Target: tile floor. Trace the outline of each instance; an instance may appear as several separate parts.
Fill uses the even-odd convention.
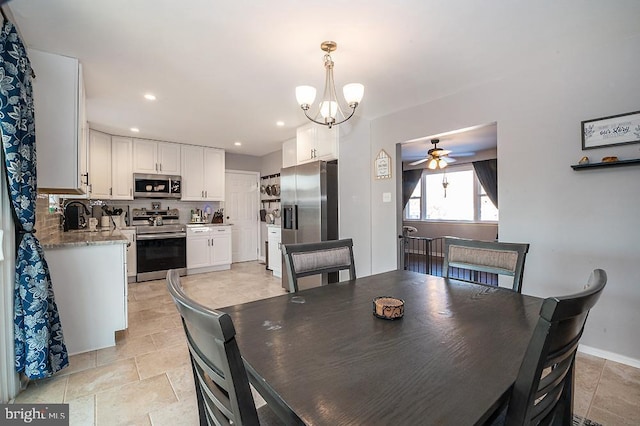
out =
[[[82,426],[99,425],[198,425],[198,420],[195,393],[188,353],[180,319],[166,290],[164,280],[129,284],[129,329],[117,334],[117,345],[113,347],[72,356],[69,367],[50,379],[34,382],[15,399],[17,403],[55,403],[65,402],[70,404],[70,424]],[[578,354],[574,410],[578,415],[606,425],[636,425],[640,423],[640,370],[593,356]],[[257,261],[233,265],[230,271],[201,274],[181,278],[186,291],[195,300],[212,307],[220,307],[283,294],[279,279],[275,279]]]

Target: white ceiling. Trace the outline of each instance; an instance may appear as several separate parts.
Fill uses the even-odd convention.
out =
[[[365,96],[356,114],[372,119],[469,88],[516,72],[551,54],[568,50],[573,44],[591,42],[590,29],[597,25],[599,16],[614,13],[620,4],[640,4],[637,0],[596,1],[574,0],[559,1],[465,0],[454,1],[430,0],[333,0],[223,1],[201,0],[120,0],[98,1],[76,0],[13,0],[8,3],[28,47],[79,58],[83,65],[87,97],[87,115],[92,127],[121,135],[130,134],[129,127],[139,127],[141,137],[220,147],[232,152],[260,156],[280,149],[281,142],[295,136],[295,128],[307,122],[296,103],[294,92],[296,85],[312,84],[322,93],[324,78],[320,42],[334,39],[339,47],[333,55],[337,88],[352,81],[365,84]],[[149,91],[159,98],[153,103],[142,98]],[[632,33],[637,30],[622,25],[614,31]],[[275,127],[278,120],[286,122],[284,127]],[[600,31],[598,37],[607,37],[608,33]]]

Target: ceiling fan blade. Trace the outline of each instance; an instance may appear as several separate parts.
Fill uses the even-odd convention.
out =
[[[409,166],[413,166],[418,165],[422,163],[427,161],[430,158],[423,158],[423,159],[415,161],[411,163],[409,163]]]
[[[448,163],[452,163],[458,161],[453,158],[448,157],[444,156],[446,157],[442,157],[441,159]]]
[[[476,153],[474,152],[456,152],[451,154],[451,157],[470,157],[476,155]]]

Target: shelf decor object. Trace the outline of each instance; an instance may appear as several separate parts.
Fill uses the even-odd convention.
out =
[[[633,112],[595,119],[583,121],[581,122],[582,132],[582,150],[598,148],[608,146],[612,146],[636,143],[640,143],[640,111]]]
[[[348,116],[344,113],[338,101],[336,93],[333,73],[334,63],[330,54],[337,49],[337,43],[333,41],[326,41],[321,44],[321,50],[326,52],[324,56],[325,78],[325,85],[323,97],[319,103],[318,112],[311,117],[308,112],[316,97],[316,89],[311,86],[300,86],[296,87],[296,97],[298,102],[306,117],[314,123],[327,126],[331,128],[348,120],[353,116],[357,107],[361,101],[364,93],[364,85],[357,83],[352,83],[348,84],[343,87],[343,92],[346,103],[351,110]]]

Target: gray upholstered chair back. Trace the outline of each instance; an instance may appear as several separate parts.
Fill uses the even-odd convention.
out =
[[[312,275],[335,272],[343,270],[349,270],[349,280],[355,279],[356,275],[353,254],[353,243],[351,239],[342,239],[313,243],[291,244],[283,244],[282,249],[289,282],[289,288],[291,292],[298,292],[298,278]]]
[[[521,292],[525,260],[529,247],[529,243],[514,243],[483,241],[458,238],[454,237],[444,237],[443,277],[451,277],[452,268],[458,268],[463,270],[489,273],[513,277],[512,290]],[[473,278],[475,274],[465,274],[454,278],[468,281],[479,282]]]
[[[167,287],[181,315],[190,353],[196,387],[201,424],[227,424],[231,421],[235,425],[259,425],[258,415],[250,389],[247,374],[235,338],[235,331],[230,315],[204,307],[186,296],[181,287],[177,271],[172,270],[167,273]]]
[[[506,412],[506,425],[528,425],[557,424],[572,425],[574,369],[575,356],[589,311],[597,302],[607,282],[607,275],[603,269],[594,270],[584,291],[570,296],[545,299],[541,308],[539,319],[521,365]]]

